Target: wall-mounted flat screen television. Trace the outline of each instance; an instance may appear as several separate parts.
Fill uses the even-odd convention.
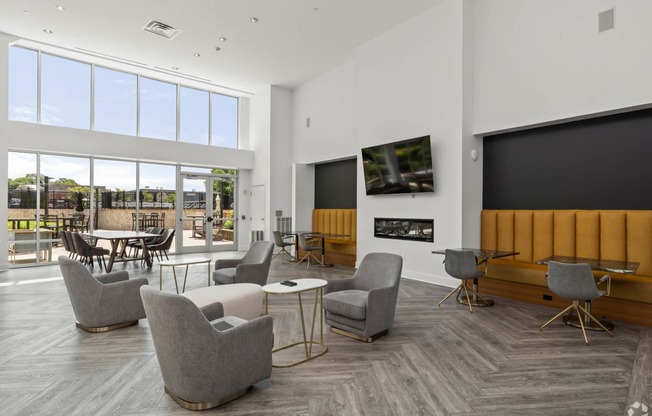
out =
[[[434,183],[430,135],[416,138],[369,147],[362,149],[363,168],[367,195],[383,194],[406,193],[434,192]]]

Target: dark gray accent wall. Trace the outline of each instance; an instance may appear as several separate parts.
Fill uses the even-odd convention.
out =
[[[485,137],[483,148],[483,209],[652,209],[652,109],[638,111],[516,132]]]
[[[357,170],[357,159],[353,158],[341,161],[318,164],[315,167],[315,208],[320,209],[347,208],[357,208],[357,202],[356,198]]]

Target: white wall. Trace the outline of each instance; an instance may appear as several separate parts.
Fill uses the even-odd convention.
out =
[[[296,163],[292,165],[292,209],[293,227],[295,231],[312,230],[312,211],[314,208],[314,203],[315,191],[314,187],[315,177],[315,170],[314,165]]]
[[[249,142],[249,149],[253,150],[255,155],[254,160],[255,167],[251,173],[251,187],[265,185],[265,190],[264,213],[270,213],[270,196],[269,187],[271,167],[271,148],[270,144],[271,136],[271,86],[258,91],[249,101],[250,116],[249,131],[250,129]],[[270,228],[270,220],[269,215],[266,215],[263,229],[265,239],[271,239]]]
[[[8,180],[7,163],[8,141],[7,132],[3,125],[6,121],[6,116],[8,113],[8,103],[5,95],[0,94],[0,158],[2,158],[0,164],[0,218],[4,219],[8,217],[8,190],[7,186]],[[0,91],[8,91],[8,78],[7,74],[8,60],[8,44],[16,39],[7,35],[0,33]],[[7,250],[2,249],[0,252],[0,272],[8,270],[8,255]],[[8,241],[8,236],[6,232],[0,232],[0,247],[7,247]]]
[[[292,139],[292,91],[281,87],[273,86],[271,92],[271,136],[270,159],[270,210],[269,217],[271,230],[276,230],[276,217],[275,212],[278,210],[282,211],[282,216],[290,217],[292,208]]]
[[[652,100],[652,84],[649,77],[652,72],[652,56],[649,52],[649,41],[652,37],[652,3],[648,0],[552,0],[544,1],[498,0],[487,1],[475,0],[474,5],[474,72],[475,76],[474,95],[474,133],[496,131],[629,107],[650,104]],[[615,28],[598,34],[598,13],[615,7]]]
[[[358,224],[358,261],[368,252],[379,251],[393,252],[404,256],[404,276],[451,285],[451,279],[446,277],[441,264],[442,258],[430,253],[436,248],[461,246],[462,224],[462,93],[463,83],[462,32],[463,2],[450,0],[395,28],[359,48],[351,61],[299,87],[295,92],[294,147],[296,151],[295,162],[313,162],[359,155],[362,147],[429,134],[432,142],[436,192],[430,195],[421,193],[414,198],[405,195],[365,196],[361,162],[358,163]],[[373,238],[373,217],[434,218],[435,244]],[[305,119],[311,117],[311,128],[305,128]]]

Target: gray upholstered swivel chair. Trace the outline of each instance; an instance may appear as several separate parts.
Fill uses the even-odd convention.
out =
[[[316,251],[321,251],[321,245],[314,245],[307,242],[306,238],[304,233],[299,233],[298,236],[300,249],[306,253],[297,263],[294,267],[298,266],[302,261],[307,261],[307,268],[309,268],[312,263],[313,258],[318,264],[323,265],[322,261],[312,253]]]
[[[274,244],[267,241],[257,241],[252,244],[243,258],[239,259],[217,259],[215,265],[215,270],[213,273],[213,279],[216,285],[222,284],[243,283],[254,283],[262,286],[266,284],[268,276]]]
[[[476,296],[479,302],[483,302],[489,306],[489,302],[482,298],[480,295],[467,285],[467,280],[480,278],[485,273],[478,269],[478,263],[473,251],[467,250],[460,250],[446,249],[444,262],[445,266],[445,271],[451,276],[461,280],[460,285],[447,294],[438,304],[438,307],[452,295],[457,292],[457,296],[458,302],[462,290],[464,290],[466,299],[463,303],[468,304],[470,312],[473,313],[472,304],[472,295]],[[469,291],[473,294],[469,297]]]
[[[286,247],[290,247],[294,245],[294,241],[285,241],[285,240],[279,231],[273,231],[272,233],[274,238],[274,242],[275,246],[280,248],[281,250],[272,256],[272,260],[281,254],[285,254],[291,258],[289,259],[295,259],[290,252],[286,250]]]
[[[76,326],[88,332],[103,332],[137,324],[138,320],[146,317],[140,295],[140,287],[149,283],[146,278],[129,279],[128,271],[117,271],[98,276],[94,276],[78,261],[70,259],[65,256],[59,256],[58,261],[69,296],[77,322]]]
[[[597,285],[593,275],[589,264],[583,263],[572,264],[550,261],[548,264],[548,271],[547,276],[549,289],[554,293],[562,297],[572,300],[572,304],[551,319],[539,328],[541,330],[560,317],[570,311],[570,314],[563,320],[568,321],[574,312],[577,316],[579,325],[581,327],[586,345],[589,344],[585,329],[585,318],[587,317],[612,336],[614,335],[597,319],[585,308],[578,303],[581,301],[589,303],[592,300],[609,294],[611,276],[605,275],[600,278],[599,283],[607,282],[608,286],[607,291],[602,291],[597,289]],[[584,313],[584,318],[580,313],[580,311]]]
[[[270,377],[272,370],[273,320],[271,316],[264,316],[248,321],[235,317],[223,317],[223,305],[218,302],[209,304],[200,309],[187,297],[159,291],[148,287],[142,287],[141,292],[166,392],[182,407],[192,410],[203,410],[218,406],[245,394],[252,385]]]
[[[369,253],[363,259],[353,277],[329,281],[323,301],[323,305],[326,312],[326,323],[331,326],[331,331],[343,335],[367,342],[371,342],[386,334],[393,324],[402,268],[402,257],[398,255],[389,253]]]

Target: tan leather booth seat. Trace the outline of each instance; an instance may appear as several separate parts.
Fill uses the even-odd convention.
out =
[[[329,234],[339,235],[343,237],[329,238],[325,238],[325,246],[326,260],[330,262],[354,267],[356,259],[356,236],[357,213],[356,209],[314,209],[312,213],[312,231]]]
[[[641,263],[635,275],[608,272],[613,277],[610,298],[647,304],[652,303],[652,211],[644,210],[483,210],[481,216],[481,248],[505,251],[518,251],[519,255],[490,261],[487,273],[487,278],[514,283],[503,285],[506,292],[518,292],[518,285],[539,287],[547,288],[545,273],[548,268],[544,265],[536,265],[537,261],[553,255],[568,256],[612,260],[624,260]],[[598,271],[595,276],[608,273]],[[531,299],[539,298],[530,294]]]

